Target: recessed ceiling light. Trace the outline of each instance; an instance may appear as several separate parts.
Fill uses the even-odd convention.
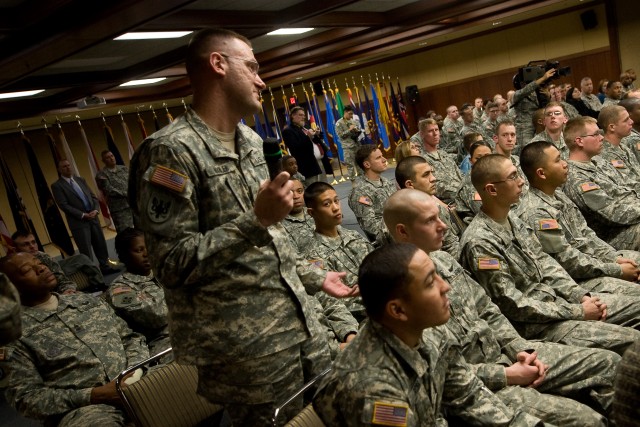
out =
[[[421,46],[424,46],[428,44],[428,42],[424,41],[426,42],[422,42],[417,45]]]
[[[277,30],[267,33],[267,35],[292,35],[305,33],[314,30],[314,28],[282,28]]]
[[[166,77],[161,77],[159,78],[154,78],[146,79],[134,80],[124,83],[118,86],[127,86],[144,85],[156,83],[162,81],[166,79]]]
[[[44,91],[44,89],[39,90],[21,91],[20,92],[0,93],[0,99],[16,98],[21,97],[26,97],[35,95],[40,93]]]
[[[356,65],[357,63],[357,61],[352,61],[354,62],[350,62],[349,65]]]
[[[120,36],[115,38],[114,40],[130,40],[153,39],[160,39],[175,38],[179,38],[192,33],[192,31],[170,31],[168,32],[136,32],[126,33]]]
[[[491,25],[495,26],[501,24],[501,21],[496,21],[491,23],[493,24]]]
[[[302,80],[303,78],[304,77],[299,76],[294,79],[298,80]]]

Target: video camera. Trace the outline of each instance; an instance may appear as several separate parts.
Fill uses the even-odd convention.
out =
[[[542,77],[548,70],[553,69],[557,70],[553,76],[546,81],[549,82],[558,78],[571,75],[571,67],[560,67],[559,61],[540,60],[535,61],[531,61],[524,67],[518,68],[517,80],[525,85]]]

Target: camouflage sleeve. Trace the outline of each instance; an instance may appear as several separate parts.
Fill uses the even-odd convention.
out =
[[[126,281],[121,278],[117,278],[110,285],[105,294],[105,299],[113,308],[116,313],[131,325],[140,325],[140,330],[157,329],[166,326],[168,322],[168,309],[165,300],[163,291],[159,286],[154,283],[147,284],[142,290],[129,286]]]
[[[517,90],[514,94],[512,101],[512,105],[514,105],[518,104],[521,100],[525,98],[531,93],[538,89],[539,85],[534,81],[531,82],[521,89]]]
[[[126,186],[123,188],[119,188],[113,184],[109,178],[104,172],[101,171],[96,174],[96,183],[99,189],[108,197],[118,196],[119,197],[127,197],[127,191]]]
[[[341,140],[342,140],[349,137],[351,133],[348,128],[347,123],[343,120],[341,119],[336,122],[336,132]]]
[[[348,334],[353,333],[357,333],[358,329],[358,323],[343,303],[339,300],[321,292],[316,295],[316,296],[323,308],[323,314],[338,340],[338,341],[343,342]]]
[[[114,322],[114,326],[118,332],[122,342],[127,358],[127,366],[131,366],[135,364],[143,361],[149,358],[149,353],[144,336],[131,330],[123,319],[119,317],[107,303],[103,301],[103,303],[111,314]],[[110,378],[112,381],[114,378]]]
[[[446,252],[453,256],[455,259],[459,259],[460,255],[460,247],[459,238],[452,232],[450,228],[445,231],[443,244],[441,250]]]
[[[260,224],[253,208],[241,213],[232,220],[205,231],[201,229],[198,196],[192,179],[199,179],[196,167],[189,156],[184,153],[177,153],[165,145],[159,143],[145,153],[148,158],[144,163],[145,173],[139,183],[140,189],[140,220],[144,227],[147,246],[154,248],[152,255],[153,265],[159,267],[156,272],[164,287],[171,288],[189,285],[200,282],[209,276],[217,274],[220,268],[232,262],[244,253],[258,247],[264,246],[272,242],[272,237],[267,229]],[[183,191],[177,192],[154,185],[149,180],[150,167],[157,164],[173,170],[180,171],[189,177]],[[148,207],[153,205],[154,200],[159,204],[166,203],[168,213],[160,212],[156,215],[148,211]],[[219,209],[224,209],[225,200],[219,200]]]
[[[640,221],[640,203],[637,199],[633,200],[620,200],[613,197],[597,184],[592,182],[578,182],[565,185],[564,190],[571,199],[580,207],[589,211],[593,215],[614,224],[625,225],[630,225]]]
[[[307,292],[311,295],[321,294],[323,292],[319,292],[328,272],[309,262],[302,254],[298,253],[296,260],[296,271]]]
[[[525,294],[517,288],[508,263],[500,253],[482,245],[469,243],[463,249],[461,257],[461,264],[470,271],[473,276],[488,293],[504,315],[512,321],[531,323],[543,323],[561,320],[583,320],[583,311],[581,304],[570,304],[565,301],[553,299],[551,295],[534,287],[537,284],[529,284],[529,291]],[[491,261],[490,268],[484,267]]]
[[[482,426],[540,426],[544,425],[542,421],[518,409],[512,409],[508,407],[482,383],[462,357],[456,347],[451,347],[447,353],[440,356],[448,361],[449,367],[445,381],[443,392],[443,405],[449,414],[456,415],[471,425]]]
[[[91,404],[90,403],[91,388],[78,389],[62,388],[55,388],[46,386],[36,366],[36,361],[31,359],[31,352],[17,341],[15,344],[7,348],[6,363],[10,373],[5,395],[10,405],[26,418],[31,418],[43,421],[52,416],[61,415],[71,410]]]
[[[351,194],[348,201],[349,206],[355,214],[358,223],[369,239],[371,241],[375,241],[378,235],[382,233],[382,220],[376,217],[375,210],[372,199],[365,194],[353,191]]]
[[[77,290],[77,284],[72,281],[67,277],[62,269],[59,264],[46,254],[39,252],[35,255],[41,262],[49,268],[56,278],[58,282],[58,285],[55,292],[63,293],[70,290]]]
[[[5,345],[19,338],[22,332],[21,323],[21,312],[19,295],[17,290],[9,280],[7,276],[0,272],[0,346]]]

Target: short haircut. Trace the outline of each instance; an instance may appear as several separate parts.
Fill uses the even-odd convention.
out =
[[[386,305],[392,299],[405,297],[408,293],[407,288],[413,278],[409,271],[409,264],[419,249],[415,245],[408,243],[398,243],[392,242],[374,250],[365,257],[359,268],[358,283],[363,304],[369,317],[374,320],[379,321],[383,318]]]
[[[419,130],[420,132],[425,131],[428,125],[433,125],[438,126],[438,124],[436,120],[429,118],[421,120],[420,120],[418,124]]]
[[[306,206],[310,208],[315,208],[318,197],[323,193],[329,190],[335,190],[335,188],[326,182],[319,181],[311,184],[305,189],[304,194],[304,201]]]
[[[489,109],[493,108],[497,108],[499,107],[497,103],[493,101],[489,101],[486,105],[485,109],[488,111]]]
[[[188,45],[185,62],[188,76],[192,81],[198,77],[208,66],[210,53],[224,47],[225,42],[234,39],[239,39],[251,47],[251,42],[244,36],[233,31],[220,28],[207,28],[196,32],[191,39]]]
[[[585,84],[589,81],[591,81],[593,80],[589,77],[583,77],[581,80],[581,85],[584,84]]]
[[[26,238],[33,235],[35,237],[32,232],[27,230],[19,229],[11,235],[11,239],[15,241],[18,238],[22,238],[20,237]]]
[[[491,145],[486,142],[487,141],[482,140],[481,141],[477,141],[472,144],[469,148],[469,153],[470,157],[473,157],[474,152],[480,147],[486,147],[491,149]]]
[[[534,141],[522,148],[520,155],[520,166],[528,180],[531,183],[536,176],[535,170],[541,167],[545,156],[544,150],[550,147],[555,147],[555,145],[547,141]]]
[[[636,105],[640,104],[640,98],[626,98],[621,101],[618,105],[626,109],[630,114]]]
[[[607,105],[601,109],[597,119],[598,126],[606,131],[609,125],[617,122],[622,111],[626,111],[624,107],[617,105]]]
[[[538,123],[539,120],[544,120],[545,109],[544,108],[540,108],[536,110],[535,111],[532,116],[532,123],[535,129],[538,125],[542,125],[542,123]]]
[[[459,110],[464,111],[468,109],[473,109],[474,107],[474,105],[470,103],[463,103],[461,109]]]
[[[487,183],[501,179],[501,171],[500,166],[505,162],[511,163],[510,159],[500,154],[490,154],[481,158],[473,165],[470,176],[473,185],[482,197],[483,192],[481,191]]]
[[[421,156],[410,156],[405,158],[397,164],[395,171],[395,178],[400,188],[405,188],[405,182],[408,180],[415,180],[415,169],[416,165],[421,164],[427,163],[427,160]]]
[[[126,264],[130,261],[130,254],[131,242],[137,237],[145,236],[141,230],[129,227],[122,231],[117,234],[114,240],[115,249],[120,261]]]
[[[496,127],[496,135],[499,134],[500,130],[501,127],[508,126],[514,126],[515,128],[515,122],[510,119],[506,119],[499,121]]]
[[[477,132],[470,132],[463,137],[463,147],[468,154],[470,146],[474,143],[475,143],[478,137],[482,137],[482,134],[481,134]]]
[[[290,115],[293,115],[299,111],[301,111],[305,112],[305,109],[299,106],[294,106],[290,111]]]
[[[572,151],[578,148],[577,144],[575,143],[575,139],[580,136],[584,134],[587,124],[597,124],[596,119],[588,116],[578,116],[569,120],[566,124],[564,129],[563,134],[567,147]]]
[[[610,80],[607,82],[606,89],[608,90],[612,88],[616,83],[620,83],[619,80]]]
[[[344,105],[343,112],[349,111],[354,112],[354,108],[350,105],[346,105],[345,107]]]
[[[377,148],[377,145],[373,144],[365,144],[360,146],[356,152],[355,157],[356,164],[363,170],[365,170],[364,163],[369,157]]]
[[[544,108],[544,112],[546,113],[550,107],[560,107],[565,115],[566,115],[566,112],[562,103],[555,101],[551,101],[547,103],[547,104]]]

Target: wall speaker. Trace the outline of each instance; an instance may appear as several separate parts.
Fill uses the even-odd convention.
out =
[[[591,9],[584,12],[580,14],[580,18],[584,29],[587,30],[593,29],[593,28],[597,27],[598,23],[597,16],[594,10]]]
[[[410,86],[406,86],[405,90],[406,94],[406,96],[409,102],[414,104],[419,102],[420,98],[419,90],[417,86],[416,85],[412,85]]]

